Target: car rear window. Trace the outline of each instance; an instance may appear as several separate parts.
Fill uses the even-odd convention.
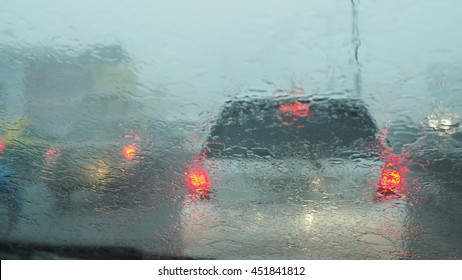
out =
[[[228,102],[211,128],[209,136],[205,145],[205,151],[208,156],[283,156],[307,154],[307,155],[320,154],[328,155],[334,153],[343,153],[354,147],[363,146],[374,141],[377,130],[376,124],[361,101],[348,99],[295,99],[273,99],[241,100]]]

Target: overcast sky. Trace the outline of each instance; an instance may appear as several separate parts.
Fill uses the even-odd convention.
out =
[[[352,41],[353,17],[351,1],[296,0],[276,1],[212,0],[184,1],[115,1],[3,0],[0,16],[0,44],[25,47],[50,46],[67,51],[82,50],[93,44],[121,44],[133,59],[140,83],[147,91],[159,87],[174,100],[181,100],[192,107],[202,108],[219,104],[224,98],[255,89],[262,94],[271,94],[273,90],[301,86],[309,93],[323,93],[334,91],[354,90],[354,75],[358,69],[354,61],[354,45]],[[426,80],[429,75],[446,75],[447,69],[454,73],[460,70],[462,54],[462,38],[460,34],[462,2],[457,0],[433,1],[403,1],[357,1],[357,26],[360,40],[359,55],[362,94],[382,99],[408,87],[422,96],[434,98]],[[450,101],[456,93],[452,87],[448,93]]]

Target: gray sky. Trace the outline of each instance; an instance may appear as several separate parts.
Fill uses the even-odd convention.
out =
[[[53,46],[71,53],[95,44],[121,44],[133,59],[140,83],[148,92],[159,87],[173,103],[180,102],[195,115],[202,110],[219,106],[225,97],[246,93],[250,89],[267,90],[269,96],[275,89],[288,89],[292,86],[302,86],[306,92],[319,94],[354,88],[354,74],[356,70],[353,59],[352,30],[352,7],[350,1],[326,1],[318,0],[276,1],[210,0],[188,1],[114,1],[4,0],[0,14],[0,40],[4,45],[19,46]],[[428,91],[428,75],[444,75],[445,69],[460,69],[462,53],[462,39],[460,35],[462,1],[453,0],[439,1],[361,1],[358,6],[358,28],[361,42],[360,51],[362,94],[371,96],[380,104],[387,103],[390,96],[410,94],[416,98],[446,99]],[[451,104],[455,96],[452,87],[447,94]],[[441,68],[438,73],[428,74],[436,68]]]

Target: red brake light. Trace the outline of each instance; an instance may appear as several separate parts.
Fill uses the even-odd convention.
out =
[[[5,144],[4,145],[1,141],[0,144],[0,152],[4,151],[6,149]]]
[[[292,103],[282,104],[278,106],[278,110],[282,113],[287,114],[291,114],[295,116],[302,117],[307,117],[309,112],[309,105],[305,103],[297,102]]]
[[[137,154],[139,150],[139,145],[137,144],[127,144],[123,149],[123,154],[126,159],[130,160],[134,159]]]
[[[378,193],[383,194],[399,194],[403,192],[402,185],[403,187],[403,177],[402,172],[407,172],[407,168],[403,168],[399,170],[395,169],[388,169],[386,168],[382,170],[382,172],[381,177],[378,184]]]
[[[405,187],[407,183],[403,174],[409,172],[408,167],[404,165],[407,162],[410,152],[403,149],[400,154],[394,154],[393,149],[388,147],[387,140],[389,132],[387,129],[382,130],[377,138],[380,142],[381,147],[383,148],[381,156],[382,159],[385,159],[385,162],[382,166],[382,172],[377,185],[377,193],[381,195],[396,195],[400,197],[405,197],[404,192],[406,192]]]
[[[381,186],[400,186],[401,184],[402,175],[401,174],[399,171],[393,169],[389,170],[390,169],[385,169],[383,170],[382,171]]]
[[[206,195],[211,192],[210,191],[210,186],[211,186],[208,174],[203,170],[192,170],[192,171],[185,173],[186,177],[187,184],[189,191],[193,194]]]
[[[287,126],[291,126],[295,124],[300,118],[309,116],[309,112],[310,108],[309,103],[296,101],[296,102],[281,104],[278,107],[278,112],[277,117],[283,124]],[[303,126],[296,126],[299,127],[305,127]]]

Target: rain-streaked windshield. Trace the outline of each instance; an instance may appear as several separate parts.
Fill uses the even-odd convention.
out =
[[[247,1],[243,0],[159,1],[115,1],[3,0],[0,9],[0,258],[104,258],[285,259],[458,259],[462,258],[462,43],[460,34],[462,1],[379,1],[339,0]]]

